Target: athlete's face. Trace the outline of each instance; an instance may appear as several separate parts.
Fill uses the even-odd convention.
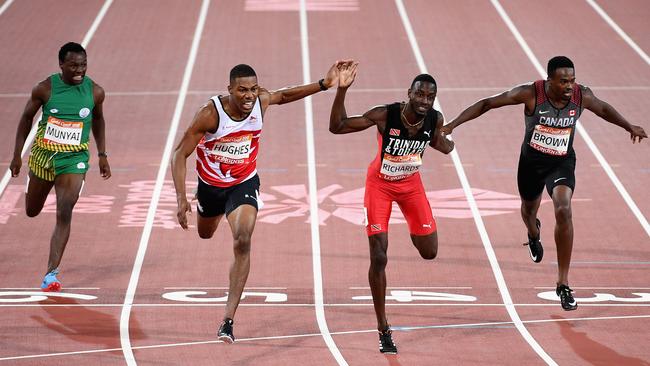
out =
[[[68,52],[65,56],[63,64],[60,61],[60,68],[62,72],[62,78],[65,83],[70,84],[79,84],[82,82],[87,70],[87,59],[85,53]]]
[[[259,94],[259,87],[257,83],[257,77],[253,76],[249,76],[247,77],[243,77],[235,78],[228,87],[232,102],[234,102],[234,106],[240,110],[243,114],[247,114],[252,111],[255,101]]]
[[[415,113],[422,116],[426,114],[433,106],[434,101],[436,97],[437,91],[436,85],[430,82],[424,81],[416,81],[410,90],[408,90],[409,104]]]
[[[573,68],[559,68],[555,70],[553,75],[548,78],[549,91],[552,95],[552,96],[561,98],[563,100],[568,101],[571,99],[575,85],[575,72]]]

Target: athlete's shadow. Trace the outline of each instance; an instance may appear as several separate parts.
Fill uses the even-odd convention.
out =
[[[103,346],[106,348],[121,348],[120,342],[119,323],[116,317],[112,314],[96,310],[96,307],[84,306],[80,306],[79,302],[74,299],[52,297],[38,303],[45,305],[41,307],[50,317],[45,317],[34,315],[30,317],[44,326],[63,335],[76,342]],[[132,340],[138,340],[146,338],[132,314],[131,319],[130,336]]]
[[[557,323],[560,328],[561,334],[567,341],[573,349],[577,355],[592,365],[604,366],[617,365],[646,366],[650,366],[650,362],[637,358],[625,356],[606,346],[590,338],[586,332],[574,330],[574,325],[567,321],[558,321]],[[551,315],[551,319],[564,319],[563,317],[556,315]]]

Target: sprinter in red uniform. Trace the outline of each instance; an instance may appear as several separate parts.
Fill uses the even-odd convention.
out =
[[[398,350],[392,339],[392,333],[385,314],[385,301],[386,283],[385,268],[387,263],[388,225],[393,201],[398,204],[408,224],[412,242],[424,259],[432,260],[436,257],[438,245],[436,223],[426,196],[419,172],[424,151],[428,145],[446,154],[453,150],[454,144],[439,133],[443,123],[443,115],[432,107],[437,93],[437,86],[433,76],[426,74],[417,75],[408,91],[408,103],[400,102],[374,107],[362,115],[348,117],[344,105],[345,95],[356,76],[357,64],[347,64],[339,66],[339,83],[336,96],[331,109],[329,130],[335,134],[343,134],[365,130],[372,126],[377,126],[378,154],[368,168],[364,201],[364,209],[366,213],[366,231],[369,239],[370,257],[369,279],[379,331],[379,348],[382,353],[396,354]]]
[[[258,85],[256,73],[250,66],[242,64],[235,66],[230,73],[229,95],[214,97],[200,108],[176,149],[172,161],[172,172],[177,198],[178,209],[177,214],[178,220],[183,229],[188,229],[187,214],[191,210],[186,193],[186,160],[196,149],[196,169],[198,174],[197,207],[197,227],[199,236],[204,239],[212,238],[222,217],[226,216],[233,235],[234,260],[231,266],[228,297],[224,317],[217,334],[218,338],[227,343],[234,343],[233,321],[250,269],[250,256],[251,238],[258,211],[262,206],[259,196],[260,181],[257,174],[256,165],[264,113],[270,105],[289,103],[329,88],[338,81],[338,66],[352,61],[339,61],[331,67],[324,78],[314,83],[272,91],[268,91]]]

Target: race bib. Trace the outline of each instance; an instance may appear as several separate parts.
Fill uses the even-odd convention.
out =
[[[567,154],[572,128],[556,128],[540,125],[536,125],[531,138],[529,145],[533,148],[543,153],[559,156],[563,156]]]
[[[226,136],[216,141],[214,146],[211,151],[212,156],[216,161],[227,164],[240,164],[245,162],[245,160],[249,158],[251,150],[252,135],[239,136]]]
[[[421,165],[422,161],[420,154],[407,155],[403,156],[396,156],[385,154],[382,161],[380,172],[382,178],[386,180],[397,180],[402,179],[416,173]]]
[[[43,141],[49,143],[65,145],[80,145],[81,143],[83,127],[83,121],[78,121],[74,122],[64,121],[51,116],[49,116],[45,127],[45,131]]]

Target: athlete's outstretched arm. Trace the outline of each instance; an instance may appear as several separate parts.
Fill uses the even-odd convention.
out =
[[[338,66],[343,63],[353,62],[349,60],[338,61],[331,66],[323,79],[322,85],[325,89],[321,88],[321,82],[316,82],[299,86],[287,87],[273,91],[268,91],[264,89],[261,89],[260,94],[260,101],[264,112],[269,105],[278,104],[283,104],[295,101],[329,88],[335,85],[338,77]]]
[[[523,84],[500,94],[482,99],[469,106],[448,124],[442,128],[443,135],[451,134],[453,130],[460,125],[468,121],[478,117],[492,109],[498,108],[509,105],[513,105],[525,103],[528,101],[534,101],[535,96],[534,91],[534,86],[531,84]]]
[[[453,150],[455,145],[454,142],[446,138],[443,134],[441,130],[443,126],[444,122],[444,118],[441,112],[437,112],[438,115],[437,118],[436,126],[434,135],[431,140],[430,145],[437,150],[446,154],[448,154]]]
[[[191,155],[203,136],[210,131],[215,131],[218,127],[218,114],[212,102],[208,102],[201,107],[194,117],[192,123],[185,132],[181,140],[174,151],[171,162],[171,167],[177,200],[177,219],[182,228],[186,230],[188,229],[186,213],[191,212],[191,206],[187,200],[185,183],[186,177],[186,159]]]
[[[606,102],[597,98],[589,88],[582,86],[582,98],[583,106],[605,120],[622,128],[629,132],[632,142],[634,143],[638,140],[640,143],[643,138],[647,138],[647,135],[643,128],[639,126],[630,124],[615,108]]]
[[[339,70],[339,83],[336,95],[332,105],[330,117],[329,130],[335,134],[342,134],[364,130],[371,126],[375,125],[377,120],[385,120],[387,111],[385,106],[378,106],[368,111],[363,115],[359,115],[348,117],[345,107],[345,96],[349,87],[352,85],[356,76],[358,63],[340,65]]]
[[[32,90],[30,98],[27,102],[19,122],[15,138],[15,144],[13,158],[10,164],[10,168],[12,177],[18,177],[22,164],[22,149],[31,129],[32,122],[35,115],[44,103],[49,99],[50,93],[50,82],[48,78],[35,86]]]
[[[103,103],[105,96],[104,88],[94,83],[93,90],[95,105],[93,112],[92,132],[96,142],[99,161],[100,174],[103,179],[109,179],[111,176],[111,172],[106,153],[105,136],[105,122],[103,112]]]

